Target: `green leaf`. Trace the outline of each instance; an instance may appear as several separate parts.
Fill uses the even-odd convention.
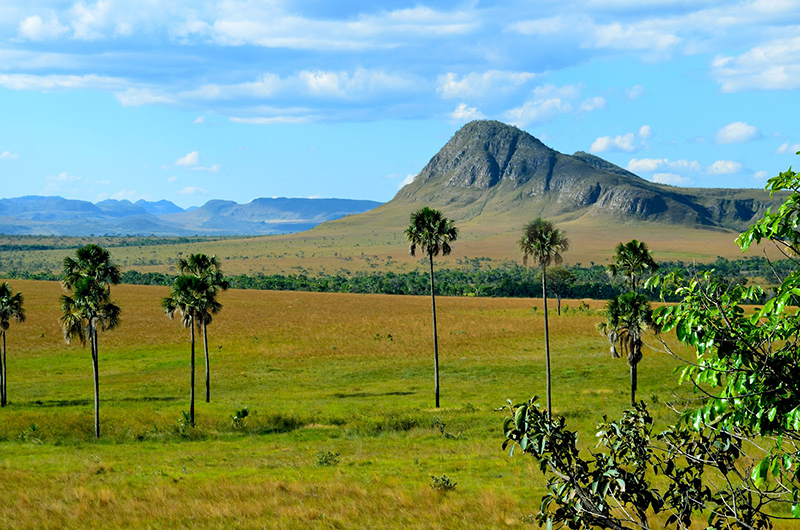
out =
[[[796,503],[792,504],[791,512],[793,517],[797,519],[800,519],[800,504]]]
[[[515,424],[518,430],[524,430],[524,426],[526,418],[527,412],[527,405],[522,404],[517,410],[515,416]]]
[[[769,469],[770,457],[766,456],[757,466],[755,466],[751,474],[751,478],[754,482],[755,487],[762,487],[766,481],[767,475]]]

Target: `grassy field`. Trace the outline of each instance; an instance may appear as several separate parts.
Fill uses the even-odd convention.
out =
[[[406,272],[412,270],[427,270],[424,256],[410,257],[403,232],[408,223],[409,212],[418,205],[385,205],[375,210],[321,225],[312,230],[296,234],[246,238],[232,238],[177,242],[173,239],[148,239],[148,245],[134,245],[143,238],[98,238],[94,241],[110,249],[117,264],[122,270],[136,270],[142,272],[173,272],[177,256],[200,252],[220,256],[225,274],[336,274],[348,271]],[[657,261],[674,260],[708,262],[719,256],[733,259],[745,256],[733,242],[739,233],[730,230],[697,228],[646,222],[624,223],[583,216],[577,219],[554,219],[558,228],[564,230],[570,240],[570,250],[563,255],[567,264],[609,263],[617,243],[636,238],[649,244]],[[458,267],[468,258],[488,258],[483,265],[497,267],[509,262],[520,263],[520,255],[517,243],[522,225],[531,218],[526,212],[517,216],[499,215],[496,219],[486,214],[472,221],[456,222],[460,232],[451,254],[436,258],[440,267]],[[0,256],[0,271],[60,272],[62,260],[78,247],[89,242],[88,238],[13,236],[0,235],[0,249],[6,248]],[[762,249],[754,249],[749,255],[759,255]],[[40,251],[43,246],[56,247]]]
[[[202,402],[202,356],[198,356],[197,428],[179,426],[180,412],[189,409],[189,332],[161,314],[158,302],[166,287],[114,286],[113,297],[123,309],[123,326],[100,336],[101,442],[93,441],[91,364],[88,348],[64,343],[57,323],[59,284],[16,280],[12,288],[23,291],[29,320],[8,331],[9,406],[0,411],[0,481],[2,485],[1,528],[213,528],[359,528],[392,527],[431,528],[528,526],[521,517],[537,512],[544,482],[529,457],[510,456],[501,450],[503,413],[494,411],[509,398],[520,401],[544,392],[541,301],[511,299],[439,298],[442,409],[434,410],[430,298],[282,292],[228,291],[220,297],[226,307],[210,326],[212,403]],[[554,409],[580,431],[585,444],[593,444],[594,426],[603,414],[616,415],[629,403],[627,363],[609,357],[606,342],[593,327],[600,317],[591,311],[572,311],[550,318],[554,373]],[[672,359],[648,349],[640,370],[640,397],[670,401],[689,390],[676,387]],[[453,492],[432,490],[432,478],[446,475],[458,484]],[[232,426],[231,415],[246,405],[251,410],[246,426]],[[653,410],[661,423],[670,418],[664,407]]]

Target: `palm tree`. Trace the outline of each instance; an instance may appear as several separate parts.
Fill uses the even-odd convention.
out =
[[[646,272],[654,272],[658,269],[658,265],[654,260],[646,243],[634,239],[626,244],[620,242],[615,249],[614,262],[607,266],[608,270],[612,277],[619,275],[623,276],[627,284],[631,291],[636,291],[637,285],[637,280]]]
[[[547,268],[551,263],[560,264],[563,260],[561,253],[567,251],[569,247],[569,243],[563,231],[556,229],[552,222],[538,218],[523,227],[523,234],[518,243],[520,249],[523,253],[523,262],[526,266],[529,258],[533,258],[537,264],[541,266],[542,288],[544,307],[544,318],[546,365],[546,382],[548,419],[552,418],[551,379],[551,371],[547,306]]]
[[[7,403],[7,375],[6,352],[6,333],[12,319],[20,323],[25,321],[25,311],[23,307],[23,298],[21,293],[13,294],[9,283],[5,282],[0,285],[0,332],[2,335],[2,359],[0,359],[0,406],[5,407]]]
[[[191,348],[190,381],[190,410],[189,415],[190,423],[193,427],[195,423],[195,326],[200,327],[205,315],[219,310],[214,311],[214,305],[219,303],[210,297],[206,281],[194,275],[181,275],[176,278],[171,286],[169,296],[163,299],[161,305],[166,315],[173,319],[175,312],[181,313],[183,327],[190,329]]]
[[[610,351],[613,358],[619,358],[621,354],[625,355],[630,368],[631,394],[631,405],[634,406],[636,401],[637,379],[637,366],[642,357],[642,336],[645,330],[652,329],[657,333],[658,329],[652,318],[652,310],[648,299],[644,294],[629,292],[609,300],[606,309],[606,321],[598,324],[598,328],[608,339],[611,345]],[[621,352],[616,349],[618,344]]]
[[[410,244],[410,255],[415,256],[417,246],[428,256],[430,265],[430,285],[432,305],[434,350],[435,384],[435,405],[438,409],[440,405],[438,354],[438,345],[436,315],[433,258],[439,254],[447,255],[452,251],[449,243],[457,239],[458,229],[454,226],[452,221],[448,219],[438,210],[425,207],[412,213],[410,217],[410,225],[403,231]]]
[[[225,280],[221,272],[220,262],[215,255],[209,256],[201,253],[190,255],[188,259],[179,258],[178,263],[178,269],[180,273],[193,275],[205,281],[208,290],[207,297],[213,299],[217,292],[221,290],[228,290],[229,282]],[[213,314],[218,313],[222,308],[221,304],[215,303],[198,319],[202,327],[203,343],[205,359],[206,393],[206,403],[210,402],[210,369],[207,330],[207,325],[211,323]]]
[[[119,325],[121,309],[110,300],[110,284],[120,283],[120,270],[113,264],[109,251],[97,245],[91,244],[77,249],[75,259],[68,257],[64,259],[62,286],[70,292],[72,296],[62,295],[61,300],[62,315],[60,321],[67,343],[76,338],[84,345],[88,337],[91,348],[94,382],[95,437],[100,438],[99,403],[98,329],[102,331],[113,329]]]

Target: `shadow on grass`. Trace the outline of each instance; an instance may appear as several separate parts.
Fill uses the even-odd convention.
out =
[[[70,400],[39,400],[31,402],[19,403],[24,406],[27,405],[42,407],[53,407],[82,406],[91,405],[94,403],[93,399],[74,399]],[[180,400],[176,397],[158,397],[147,396],[136,398],[101,399],[101,403],[128,402],[171,402]]]
[[[381,396],[401,396],[412,395],[416,393],[412,391],[395,391],[393,392],[386,392],[382,393],[374,392],[367,392],[345,393],[336,393],[332,394],[332,396],[340,399],[345,398],[376,397]]]

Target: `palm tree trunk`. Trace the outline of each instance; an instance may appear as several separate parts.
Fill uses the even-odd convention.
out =
[[[637,378],[637,363],[633,363],[630,368],[631,384],[631,407],[635,406],[636,402]]]
[[[191,379],[190,408],[190,423],[192,427],[195,425],[195,339],[194,320],[194,316],[190,317],[191,347],[191,374],[190,381]]]
[[[207,337],[207,325],[204,318],[203,323],[203,338],[205,358],[206,396],[206,402],[210,404],[210,374],[209,357],[209,353]]]
[[[94,324],[90,324],[90,340],[92,353],[92,357],[94,381],[94,422],[95,434],[96,440],[100,438],[99,400],[99,379],[98,350],[96,326]]]
[[[0,364],[0,406],[5,407],[7,403],[7,376],[6,353],[6,334],[5,330],[2,330],[2,358]]]
[[[436,315],[435,296],[434,281],[433,260],[433,256],[429,253],[430,267],[430,282],[432,306],[433,329],[434,349],[435,386],[435,407],[439,409],[440,403],[439,367],[438,364],[438,345],[437,330]]]
[[[550,358],[549,337],[548,316],[546,288],[546,266],[542,265],[542,290],[543,294],[544,316],[545,343],[546,359],[546,381],[547,403],[547,407],[548,421],[552,418],[551,380],[551,367]]]

